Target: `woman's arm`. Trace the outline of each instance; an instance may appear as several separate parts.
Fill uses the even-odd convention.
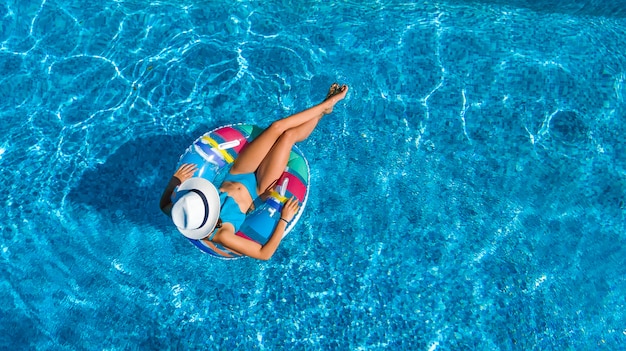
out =
[[[229,223],[224,223],[215,235],[212,241],[219,243],[232,250],[252,258],[262,260],[266,260],[270,259],[278,247],[282,238],[286,225],[283,221],[279,221],[269,241],[265,245],[261,245],[255,242],[236,235],[235,235],[233,226]]]
[[[163,193],[160,200],[160,208],[166,215],[170,216],[172,205],[171,196],[175,188],[183,182],[192,177],[197,170],[197,166],[193,164],[183,164],[175,173],[170,180]]]
[[[212,241],[220,243],[228,248],[250,257],[262,260],[268,260],[273,256],[281,241],[288,222],[292,220],[299,207],[298,200],[293,197],[285,203],[281,212],[281,218],[278,222],[270,238],[266,244],[262,245],[241,237],[234,235],[234,227],[228,223],[224,223],[223,227],[218,231]]]

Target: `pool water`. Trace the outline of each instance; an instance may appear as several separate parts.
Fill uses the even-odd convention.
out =
[[[192,349],[283,350],[616,350],[626,348],[626,149],[625,136],[626,88],[626,15],[622,1],[432,1],[411,3],[396,1],[299,2],[295,1],[214,1],[62,0],[10,1],[0,4],[0,202],[0,349],[65,350],[183,350]],[[214,259],[194,248],[158,210],[159,197],[184,149],[202,133],[226,123],[245,122],[263,126],[321,101],[334,80],[351,86],[348,95],[300,147],[311,163],[311,193],[306,212],[270,261]]]

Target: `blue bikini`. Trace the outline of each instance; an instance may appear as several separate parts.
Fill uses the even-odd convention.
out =
[[[223,181],[233,182],[237,182],[243,184],[247,189],[250,195],[253,200],[258,196],[257,189],[257,184],[256,175],[253,173],[236,174],[232,174],[228,172]]]
[[[226,192],[220,192],[219,196],[221,205],[220,216],[223,223],[231,223],[235,228],[235,232],[237,232],[246,218],[246,214],[241,212],[239,205],[235,202],[233,198],[229,196]],[[212,235],[211,237],[208,239],[212,239]],[[214,235],[217,231],[216,229]]]
[[[220,192],[219,196],[221,205],[220,217],[222,222],[231,223],[235,228],[235,233],[237,232],[246,218],[246,214],[242,212],[238,204],[225,192]],[[233,182],[237,182],[243,184],[249,192],[252,199],[256,199],[258,195],[257,190],[257,183],[255,174],[253,173],[238,174],[234,175],[229,172],[224,179],[224,181]],[[217,231],[214,231],[214,234],[208,239],[210,240]]]

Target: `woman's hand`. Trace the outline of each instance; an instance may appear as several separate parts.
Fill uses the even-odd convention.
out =
[[[194,164],[184,164],[174,173],[173,177],[175,177],[182,183],[191,178],[192,178],[193,174],[197,171],[197,166]]]
[[[289,222],[291,221],[298,210],[299,208],[299,203],[295,196],[289,199],[284,205],[281,212],[281,218]]]
[[[166,215],[170,216],[172,207],[171,196],[175,188],[193,176],[197,169],[197,166],[193,164],[183,164],[175,173],[170,180],[161,197],[160,204],[160,208]]]

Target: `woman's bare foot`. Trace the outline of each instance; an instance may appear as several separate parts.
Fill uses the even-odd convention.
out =
[[[346,96],[348,89],[347,85],[340,86],[336,83],[333,83],[330,88],[328,93],[325,99],[321,104],[325,105],[324,114],[328,114],[332,112],[335,104]]]

